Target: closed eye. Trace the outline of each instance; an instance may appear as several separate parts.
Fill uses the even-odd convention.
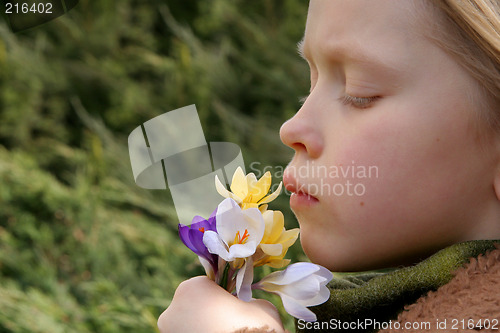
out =
[[[342,104],[354,107],[354,108],[363,109],[371,107],[376,100],[380,99],[380,96],[362,97],[351,96],[346,94],[345,95],[340,97],[339,99],[342,103]]]

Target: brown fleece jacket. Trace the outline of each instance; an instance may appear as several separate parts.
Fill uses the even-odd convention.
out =
[[[471,258],[469,263],[455,271],[454,276],[451,280],[434,291],[427,292],[415,302],[406,306],[396,319],[392,321],[390,328],[379,330],[378,333],[412,332],[500,332],[500,245],[496,244],[496,249],[480,255],[476,258]],[[276,332],[267,328],[243,328],[233,333],[271,333]],[[314,330],[318,332],[325,332],[330,330]]]
[[[396,320],[402,327],[409,327],[413,325],[419,325],[419,329],[394,329],[381,330],[380,333],[436,331],[447,332],[500,332],[500,248],[497,244],[497,249],[473,259],[466,266],[457,270],[454,277],[449,283],[442,286],[435,292],[431,292],[417,300],[417,302],[406,307]],[[423,323],[429,323],[425,329]]]

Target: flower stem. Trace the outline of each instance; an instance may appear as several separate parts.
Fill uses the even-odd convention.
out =
[[[223,274],[220,284],[220,286],[227,290],[228,278],[228,276],[230,265],[229,263],[226,263]]]

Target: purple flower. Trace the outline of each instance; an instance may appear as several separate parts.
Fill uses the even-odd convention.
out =
[[[192,251],[200,257],[200,261],[204,264],[202,259],[207,260],[215,273],[217,272],[218,262],[218,256],[209,252],[203,241],[203,236],[205,231],[216,231],[216,216],[217,208],[207,220],[200,216],[196,216],[194,217],[190,226],[179,224],[179,235],[183,243]],[[204,266],[206,271],[208,268]]]

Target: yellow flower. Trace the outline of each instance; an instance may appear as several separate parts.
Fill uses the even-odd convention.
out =
[[[253,256],[254,266],[268,265],[274,268],[280,268],[286,266],[291,261],[288,259],[283,259],[287,252],[289,247],[294,244],[299,234],[299,229],[297,228],[289,230],[285,230],[284,225],[284,217],[281,211],[277,211],[268,210],[262,213],[265,224],[265,228],[264,235],[255,254]]]
[[[268,170],[258,181],[254,173],[249,173],[246,177],[241,167],[238,167],[233,176],[231,185],[230,187],[231,191],[228,191],[216,175],[215,182],[216,188],[219,194],[227,198],[231,198],[237,202],[242,209],[253,208],[259,208],[263,212],[267,210],[267,205],[264,205],[275,199],[281,191],[282,183],[280,182],[277,190],[268,195],[269,190],[270,190],[272,177]]]

